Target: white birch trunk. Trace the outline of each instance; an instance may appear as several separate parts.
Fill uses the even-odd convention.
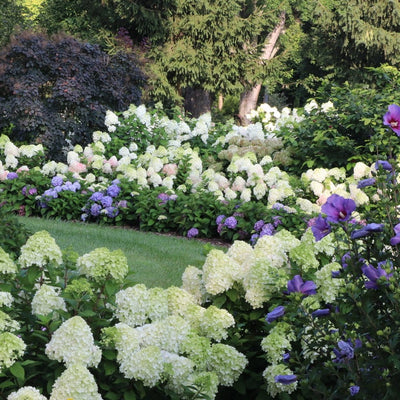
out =
[[[247,90],[241,95],[239,107],[239,111],[238,115],[242,125],[248,125],[250,122],[247,117],[247,116],[251,111],[256,109],[257,105],[258,98],[261,90],[262,84],[260,83],[255,83],[254,86]],[[284,29],[286,20],[286,13],[282,11],[279,21],[272,32],[268,36],[261,55],[260,57],[260,61],[265,60],[269,60],[273,58],[276,53],[278,49],[277,45],[277,41]]]

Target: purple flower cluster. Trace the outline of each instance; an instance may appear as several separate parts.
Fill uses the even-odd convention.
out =
[[[250,241],[254,245],[258,239],[262,237],[267,235],[270,236],[274,235],[276,231],[276,228],[282,223],[279,216],[274,216],[273,218],[272,216],[273,222],[271,223],[267,223],[263,220],[259,220],[254,224],[253,228],[255,232],[251,237]]]
[[[118,201],[116,199],[122,190],[119,186],[120,181],[116,179],[103,191],[99,191],[92,193],[87,204],[83,209],[84,213],[81,215],[81,219],[84,221],[91,217],[98,217],[102,214],[110,218],[115,218],[119,213],[119,209],[123,208],[127,208],[127,204],[126,200],[122,200]]]
[[[169,195],[165,193],[160,193],[157,197],[160,201],[160,203],[158,204],[162,205],[166,204],[169,201],[175,201],[177,199],[177,195],[175,194]]]
[[[46,208],[48,204],[51,200],[59,197],[59,193],[64,191],[75,192],[79,191],[81,188],[80,182],[76,181],[72,182],[67,180],[64,184],[63,178],[59,176],[54,176],[51,181],[52,187],[43,192],[42,196],[39,200],[39,204],[41,208]]]
[[[18,178],[18,174],[15,172],[9,172],[7,175],[6,179],[9,180],[13,180]]]
[[[237,227],[238,223],[237,219],[236,219],[235,215],[234,215],[227,217],[224,215],[220,215],[216,218],[217,230],[217,231],[220,235],[224,229],[225,228],[231,229],[235,229]]]
[[[21,191],[21,193],[25,196],[32,196],[37,194],[37,188],[35,187],[24,186]]]
[[[194,228],[189,229],[187,233],[187,237],[190,238],[196,237],[199,233],[198,229],[193,227]]]

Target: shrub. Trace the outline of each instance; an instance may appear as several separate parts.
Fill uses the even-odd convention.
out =
[[[15,141],[20,141],[42,143],[47,149],[47,155],[53,159],[60,160],[62,156],[62,149],[68,144],[88,144],[93,131],[105,128],[104,121],[106,109],[122,110],[132,103],[139,104],[141,95],[140,88],[145,80],[132,55],[121,52],[109,57],[96,45],[80,42],[72,37],[63,35],[51,37],[26,31],[15,37],[0,53],[0,113],[2,117],[0,129],[12,123],[13,127],[11,138]]]
[[[325,168],[353,166],[357,161],[372,163],[376,154],[384,153],[388,145],[388,138],[381,123],[382,116],[389,104],[397,101],[400,84],[400,72],[393,67],[383,66],[384,67],[371,69],[371,83],[360,86],[346,84],[340,87],[328,85],[320,89],[319,95],[323,101],[331,101],[333,106],[326,112],[314,102],[309,104],[305,108],[305,118],[292,126],[288,125],[282,127],[276,134],[282,139],[285,146],[293,154],[293,160],[288,170],[295,172],[302,171],[308,168],[326,167]]]

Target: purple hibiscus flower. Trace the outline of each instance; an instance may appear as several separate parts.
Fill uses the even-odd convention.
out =
[[[396,134],[398,136],[400,136],[400,106],[396,105],[397,104],[392,104],[388,106],[388,112],[384,115],[383,120],[383,124],[390,127]]]
[[[343,222],[349,220],[353,211],[356,209],[356,205],[354,201],[355,200],[343,198],[342,196],[336,194],[332,194],[327,200],[327,202],[321,207],[321,211],[327,216],[327,220],[334,223]]]
[[[357,188],[363,188],[369,186],[375,185],[376,181],[376,179],[374,178],[369,178],[361,180],[357,183]]]
[[[288,292],[289,293],[294,293],[298,292],[303,294],[307,296],[310,295],[316,294],[316,284],[312,281],[306,281],[305,283],[300,275],[295,275],[293,279],[289,280],[287,284]]]
[[[353,396],[357,394],[358,392],[359,394],[360,387],[356,385],[353,385],[349,387],[349,391],[351,396]]]
[[[285,314],[285,307],[283,306],[277,306],[277,307],[267,314],[266,319],[267,322],[270,323],[274,321]]]
[[[395,224],[394,228],[395,236],[390,239],[390,244],[394,246],[400,243],[400,223],[396,225]]]
[[[336,357],[337,358],[332,361],[339,363],[340,363],[346,360],[350,360],[350,359],[354,358],[354,349],[350,341],[339,340],[338,344],[338,348],[334,348],[333,351]]]
[[[393,167],[388,161],[384,160],[377,160],[375,164],[375,167],[378,171],[380,167],[387,171],[393,171]]]
[[[297,376],[295,375],[278,375],[274,377],[275,381],[275,382],[280,383],[284,385],[287,385],[295,383],[297,380]]]
[[[311,225],[311,229],[315,239],[317,241],[321,240],[324,237],[328,235],[331,231],[331,227],[326,218],[322,217],[322,215],[320,215],[316,218],[314,218],[311,222],[310,220]]]
[[[356,230],[351,233],[351,237],[352,239],[356,239],[368,236],[372,233],[377,232],[382,232],[384,228],[384,224],[370,223],[360,229]]]
[[[330,309],[328,308],[324,308],[326,309],[320,309],[316,310],[311,314],[313,318],[315,318],[328,315],[330,314]]]
[[[377,268],[376,268],[371,265],[364,264],[361,268],[363,273],[369,280],[365,284],[366,289],[379,289],[378,281],[379,279],[383,280],[384,277],[386,281],[390,279],[389,278],[393,276],[393,273],[388,273],[382,266],[387,266],[387,261],[379,262]],[[392,266],[389,267],[392,269]]]

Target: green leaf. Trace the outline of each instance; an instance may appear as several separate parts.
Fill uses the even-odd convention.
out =
[[[217,297],[213,300],[213,305],[219,308],[221,308],[224,303],[226,302],[227,298],[225,295],[221,295]]]
[[[16,362],[10,367],[10,371],[14,377],[15,376],[18,379],[22,381],[24,381],[25,377],[25,371],[20,362]]]
[[[136,396],[134,392],[132,391],[128,391],[124,393],[124,400],[136,400]]]

